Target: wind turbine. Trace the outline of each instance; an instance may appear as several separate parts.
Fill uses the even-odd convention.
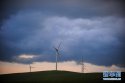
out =
[[[29,68],[31,73],[32,68],[35,68],[33,67],[29,64]]]
[[[56,70],[57,72],[57,67],[58,63],[57,65],[58,61],[58,57],[60,56],[59,50],[60,50],[61,43],[57,46],[59,47],[54,47],[54,48],[56,52]]]
[[[82,64],[81,68],[81,72],[84,73],[85,66],[84,68],[85,64],[84,66],[83,55],[82,57],[82,61],[81,66]]]

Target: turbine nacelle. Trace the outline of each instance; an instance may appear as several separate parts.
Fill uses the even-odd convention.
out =
[[[54,47],[54,48],[56,52],[56,56],[60,56],[59,49],[60,51],[61,42],[58,47]]]

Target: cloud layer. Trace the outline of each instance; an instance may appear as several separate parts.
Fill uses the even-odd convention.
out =
[[[88,62],[99,65],[106,65],[106,66],[115,64],[121,66],[124,64],[123,59],[125,54],[124,51],[125,47],[124,42],[124,25],[125,19],[123,18],[111,16],[102,17],[84,18],[70,18],[66,16],[50,15],[45,14],[44,12],[38,11],[20,11],[15,15],[11,16],[11,18],[5,21],[2,27],[3,29],[1,33],[0,34],[1,39],[2,39],[0,44],[1,44],[2,53],[1,54],[0,60],[8,61],[12,61],[24,63],[28,63],[36,61],[55,61],[55,52],[53,48],[53,47],[58,45],[58,43],[62,42],[61,51],[60,51],[62,55],[60,59],[60,61],[74,60],[78,63],[81,59],[81,56],[83,56],[85,62]],[[27,61],[23,61],[16,58],[23,54],[39,56]]]

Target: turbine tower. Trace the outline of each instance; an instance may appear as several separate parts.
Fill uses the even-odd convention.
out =
[[[60,56],[59,50],[60,50],[61,43],[57,46],[59,47],[54,47],[54,48],[56,52],[56,70],[57,72],[57,67],[58,63],[57,65],[58,61],[58,57]]]
[[[82,67],[81,68],[81,72],[84,73],[84,71],[85,67],[84,69],[85,64],[84,66],[83,55],[82,58],[82,64],[81,62]]]

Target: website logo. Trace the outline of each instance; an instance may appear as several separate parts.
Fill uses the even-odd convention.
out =
[[[103,74],[103,80],[121,80],[121,71],[104,71]]]

